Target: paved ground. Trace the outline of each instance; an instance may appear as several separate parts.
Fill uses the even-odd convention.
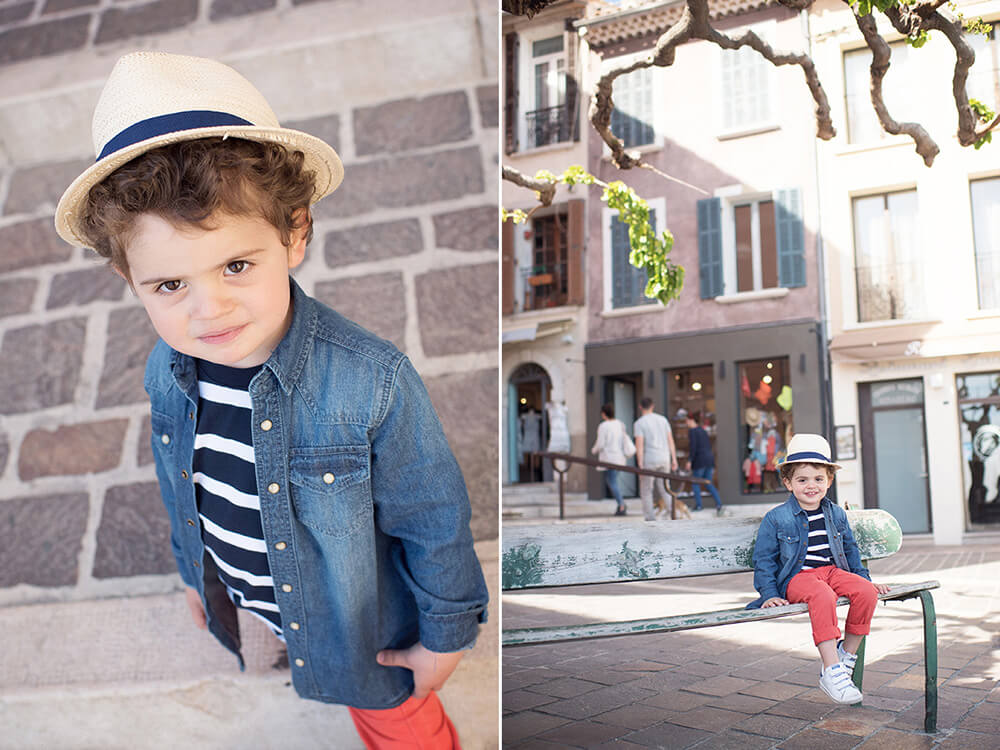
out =
[[[0,750],[273,750],[361,749],[346,708],[299,699],[292,688],[285,650],[260,622],[249,616],[240,617],[247,671],[241,674],[234,657],[191,623],[183,593],[0,607]],[[495,540],[476,545],[491,592],[489,624],[483,627],[476,646],[464,659],[440,695],[467,750],[490,750],[498,746],[498,657],[497,546]]]
[[[818,750],[908,750],[912,748],[1000,748],[1000,540],[995,535],[958,547],[934,547],[928,539],[907,539],[897,555],[872,564],[873,578],[880,582],[939,580],[943,587],[934,594],[939,632],[939,734],[923,734],[922,620],[917,599],[878,607],[869,641],[862,707],[845,707],[832,703],[817,687],[819,663],[806,616],[677,633],[502,649],[502,743],[507,748],[682,748],[752,750],[758,748]],[[650,616],[665,612],[699,612],[744,605],[753,598],[752,573],[657,582],[611,584],[508,594],[503,601],[505,628]],[[629,516],[619,522],[643,523]]]

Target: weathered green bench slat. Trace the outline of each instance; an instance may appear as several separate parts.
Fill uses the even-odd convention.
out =
[[[542,524],[505,526],[503,531],[502,586],[505,590],[593,583],[670,578],[746,571],[753,568],[752,555],[760,518],[748,518],[720,523],[716,521],[686,521],[651,523],[625,523],[580,525]],[[899,549],[902,538],[899,524],[892,515],[880,509],[847,512],[862,558],[867,560],[888,557]]]
[[[665,633],[737,623],[772,619],[807,612],[809,606],[803,602],[770,608],[749,610],[743,608],[623,621],[579,624],[503,630],[502,645],[506,647],[552,643],[569,640],[584,640],[645,633]],[[916,584],[895,584],[888,594],[880,595],[879,600],[890,600],[917,596],[920,591],[939,587],[937,580]],[[848,605],[849,601],[845,596],[838,599],[838,606]]]

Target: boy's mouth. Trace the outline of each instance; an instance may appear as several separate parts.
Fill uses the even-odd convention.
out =
[[[199,340],[207,344],[221,344],[229,342],[238,336],[246,324],[209,333],[198,337]]]

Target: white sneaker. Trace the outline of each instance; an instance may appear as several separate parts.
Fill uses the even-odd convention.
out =
[[[835,702],[845,704],[856,704],[862,701],[863,695],[852,682],[850,674],[843,664],[839,662],[823,670],[819,684],[820,688]]]
[[[843,647],[843,639],[837,642],[837,652],[840,663],[844,666],[848,673],[853,677],[853,673],[857,659],[857,654],[848,652]]]

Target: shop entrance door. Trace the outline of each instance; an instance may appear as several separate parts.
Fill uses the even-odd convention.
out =
[[[549,462],[532,456],[533,452],[546,450],[548,437],[548,427],[545,407],[551,391],[551,381],[545,369],[535,363],[526,363],[517,368],[511,377],[508,389],[508,445],[514,448],[508,453],[509,479],[510,483],[529,483],[552,480],[552,471]]]
[[[636,392],[639,375],[632,376],[627,375],[607,379],[605,387],[605,401],[613,404],[615,409],[615,418],[619,420],[624,424],[626,432],[633,438],[633,425],[637,415],[636,410]],[[623,497],[634,497],[638,495],[637,475],[626,472],[618,472],[619,484]],[[635,457],[626,459],[626,464],[636,466]],[[606,496],[611,496],[609,491]]]
[[[925,533],[931,531],[923,385],[922,378],[859,384],[859,410],[861,418],[862,456],[866,507],[881,507],[895,517],[904,533]]]

